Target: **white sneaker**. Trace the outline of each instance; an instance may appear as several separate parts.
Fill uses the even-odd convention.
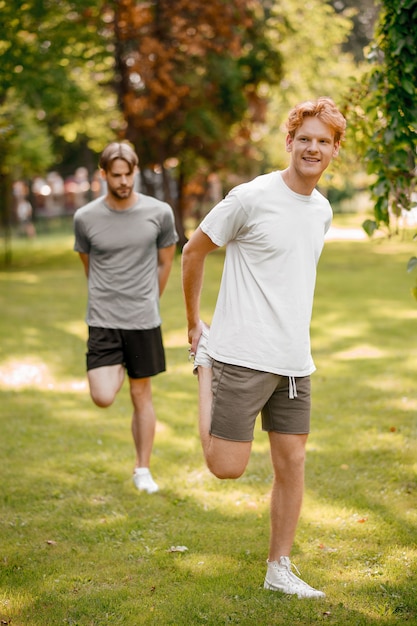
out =
[[[133,475],[133,481],[136,487],[140,491],[145,491],[150,494],[155,493],[160,489],[153,479],[150,470],[147,468],[136,468]]]
[[[296,595],[300,598],[321,598],[325,597],[325,593],[317,590],[313,588],[296,576],[291,570],[291,562],[289,557],[280,557],[279,561],[267,561],[267,571],[264,583],[264,588],[273,591],[278,591],[290,595]]]
[[[193,374],[197,375],[199,366],[210,368],[212,367],[213,360],[211,356],[209,355],[207,350],[208,346],[209,328],[205,323],[203,323],[202,332],[197,347],[196,354],[194,355]]]

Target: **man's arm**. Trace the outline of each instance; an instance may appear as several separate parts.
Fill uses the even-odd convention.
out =
[[[201,333],[200,310],[200,300],[203,283],[204,267],[206,256],[218,247],[199,227],[184,247],[182,254],[182,281],[188,328],[188,338],[191,345],[191,352],[195,353]]]
[[[80,252],[79,255],[80,258],[84,267],[85,274],[88,279],[89,269],[89,254]]]
[[[164,248],[158,249],[158,272],[159,292],[159,296],[161,296],[166,286],[171,269],[175,253],[176,245],[174,245]]]

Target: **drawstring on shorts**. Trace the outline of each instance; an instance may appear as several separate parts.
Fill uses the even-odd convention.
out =
[[[296,384],[295,377],[291,376],[288,377],[289,383],[289,399],[293,399],[297,397],[298,397],[296,386]]]

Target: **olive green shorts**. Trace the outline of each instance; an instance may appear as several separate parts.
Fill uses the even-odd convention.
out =
[[[297,396],[293,398],[289,398],[289,377],[213,361],[213,376],[212,388],[213,394],[211,434],[216,437],[233,441],[252,441],[256,419],[260,412],[262,420],[263,431],[289,434],[308,434],[310,429],[311,396],[310,383],[310,376],[295,378]]]

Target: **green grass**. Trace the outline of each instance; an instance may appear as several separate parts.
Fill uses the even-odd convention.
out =
[[[14,243],[12,269],[0,271],[0,412],[1,504],[0,527],[0,623],[13,626],[190,625],[251,624],[305,626],[316,623],[341,626],[417,624],[417,447],[416,336],[417,306],[410,294],[412,279],[405,271],[407,260],[416,250],[410,239],[327,243],[320,264],[312,331],[313,352],[318,369],[313,378],[313,419],[308,451],[305,501],[292,556],[305,579],[328,593],[323,601],[301,600],[262,590],[268,541],[271,470],[266,436],[257,429],[252,457],[246,474],[237,481],[218,481],[205,469],[198,439],[196,383],[188,359],[178,257],[162,305],[168,371],[154,380],[154,398],[159,421],[152,466],[162,492],[151,497],[136,492],[130,479],[134,456],[130,432],[130,403],[126,384],[111,409],[99,410],[89,400],[84,374],[86,286],[81,264],[72,250],[71,236],[50,236]],[[215,299],[223,257],[221,251],[208,258],[203,314],[209,321]],[[171,546],[186,546],[185,552],[171,551]]]

